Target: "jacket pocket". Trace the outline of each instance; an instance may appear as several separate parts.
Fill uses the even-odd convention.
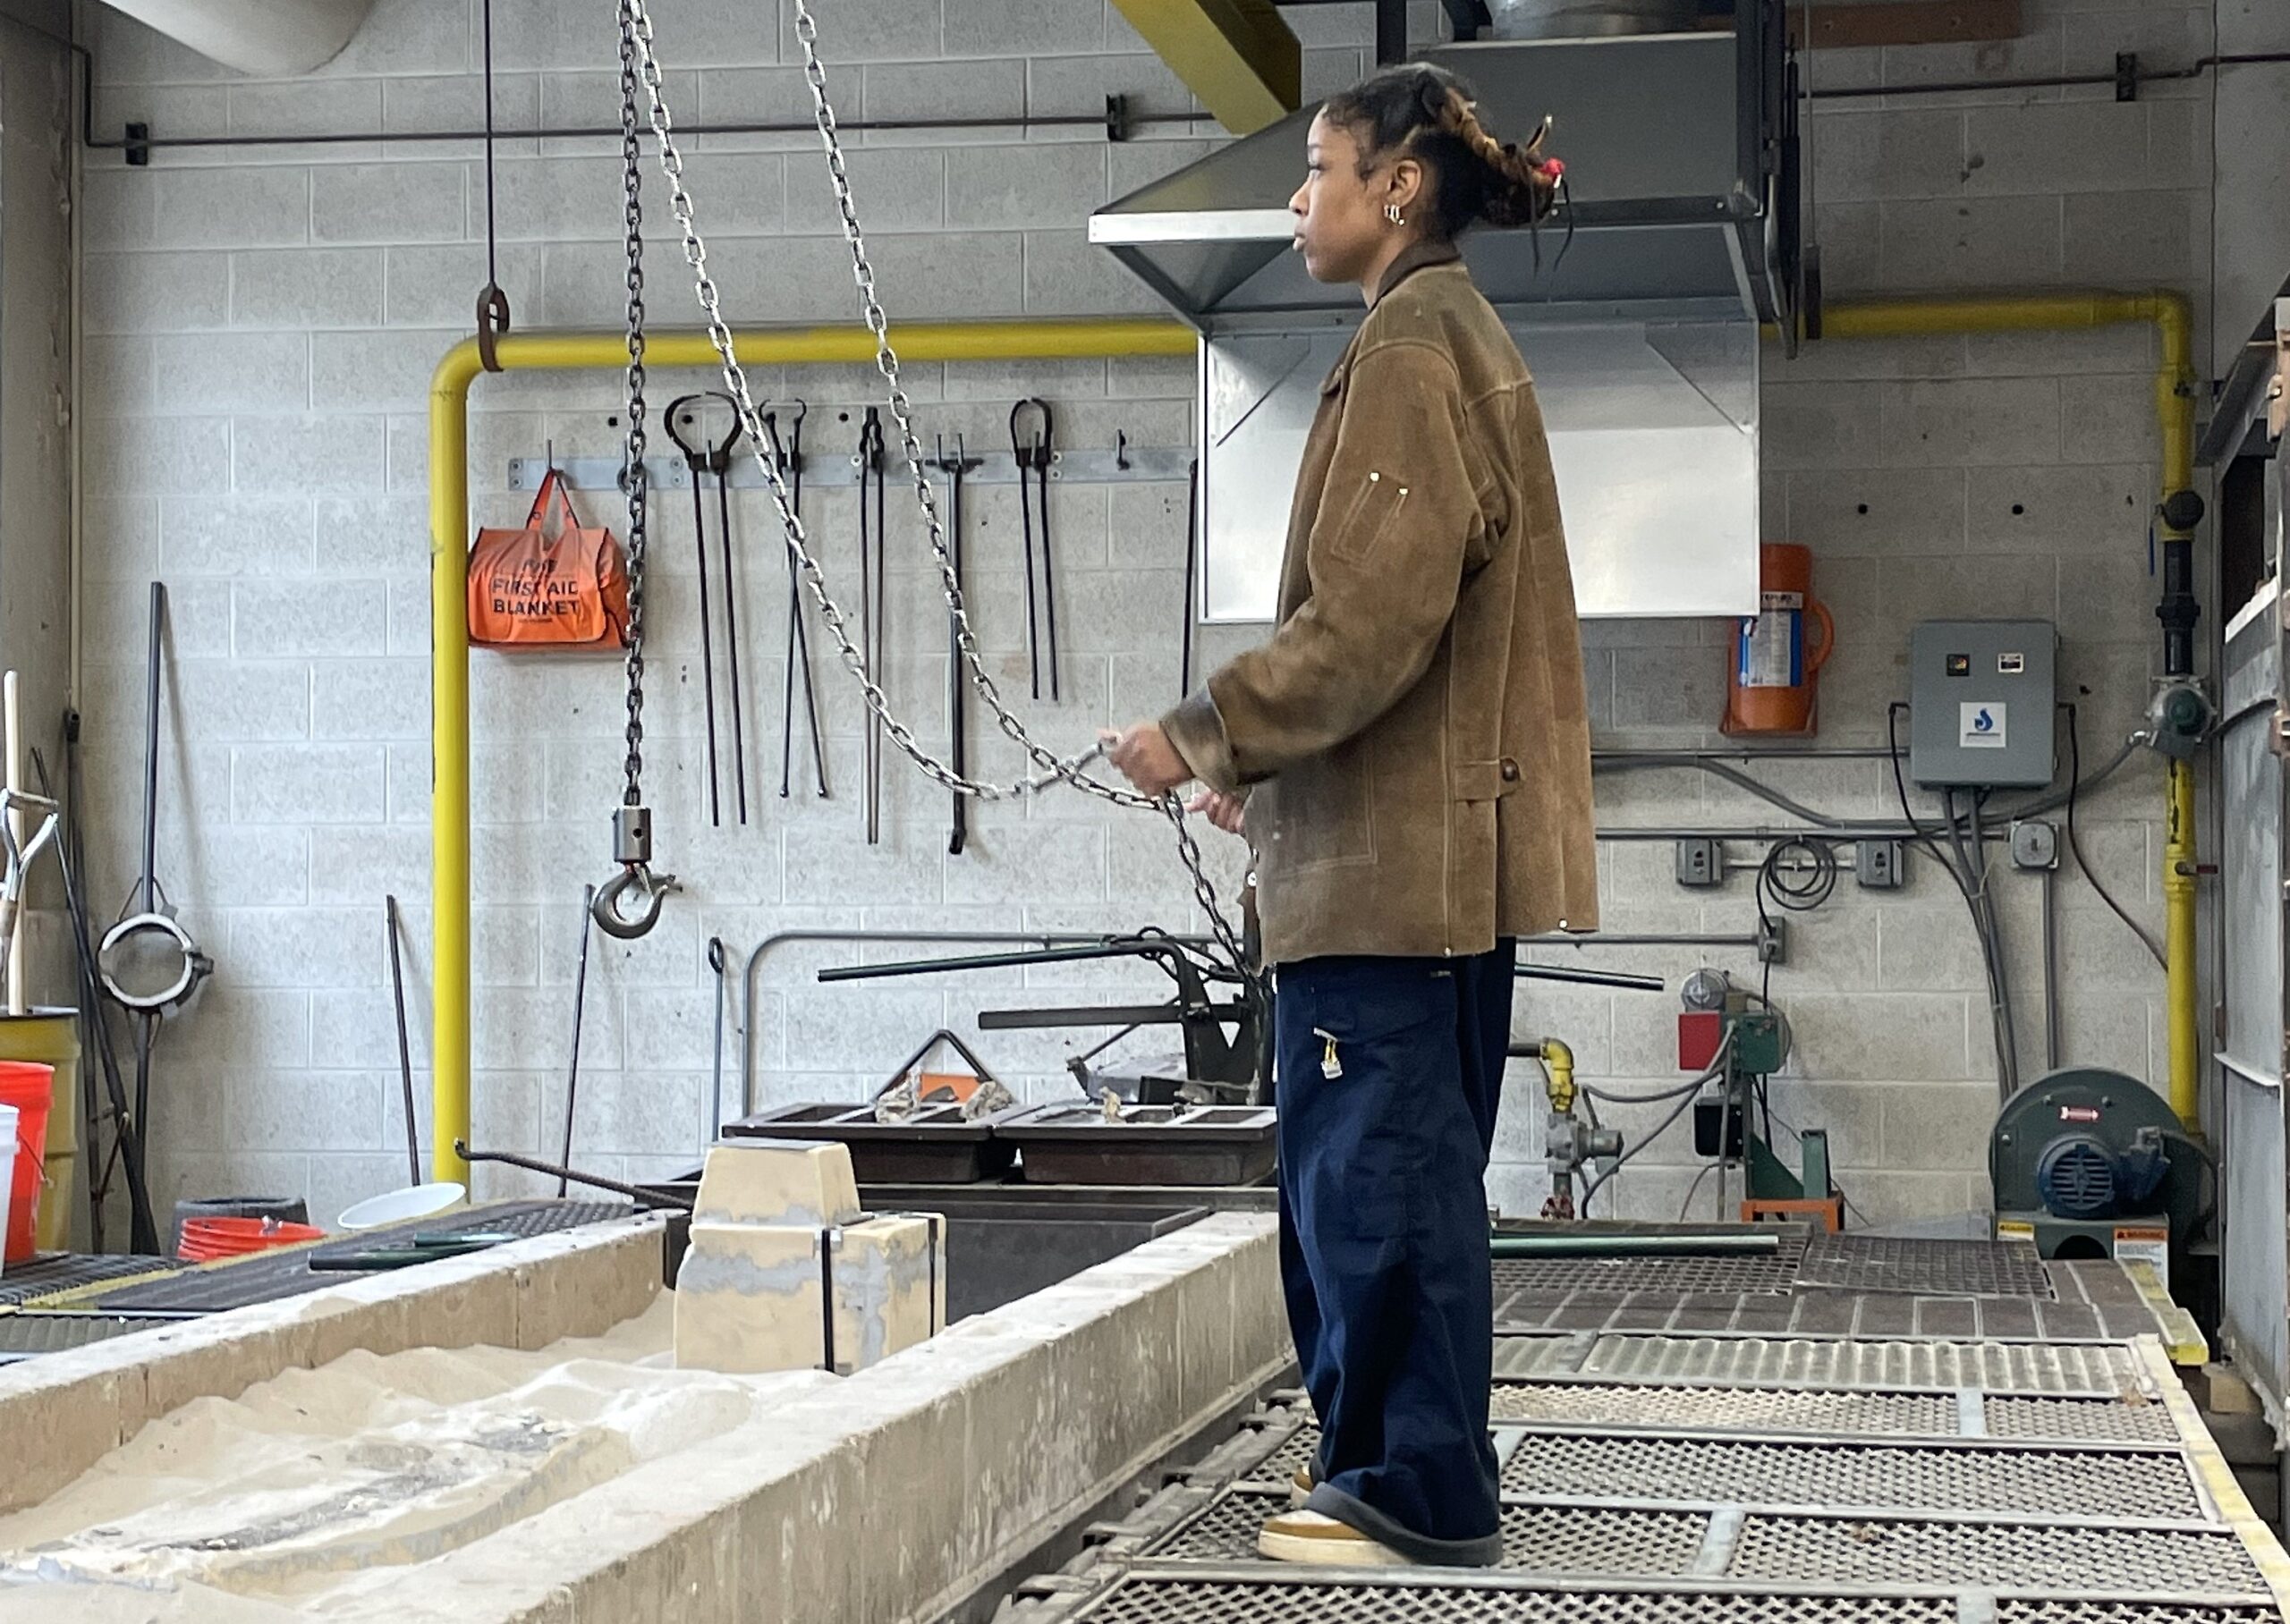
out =
[[[1339,523],[1328,533],[1325,549],[1332,558],[1357,562],[1369,557],[1387,534],[1392,530],[1404,510],[1410,495],[1409,486],[1379,470],[1370,470],[1349,499]]]
[[[1329,751],[1306,758],[1283,771],[1274,782],[1276,812],[1270,822],[1274,848],[1266,867],[1288,874],[1336,866],[1373,863],[1377,853],[1371,754],[1365,738],[1354,738]]]

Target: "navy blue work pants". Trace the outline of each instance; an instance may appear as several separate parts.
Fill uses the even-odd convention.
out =
[[[1490,1253],[1485,1184],[1508,1041],[1515,944],[1505,940],[1488,954],[1446,959],[1365,957],[1311,959],[1279,967],[1275,1003],[1282,1261],[1286,1305],[1305,1382],[1323,1429],[1311,1508],[1334,1516],[1420,1562],[1484,1566],[1498,1555],[1497,1468],[1488,1428],[1492,1350]]]

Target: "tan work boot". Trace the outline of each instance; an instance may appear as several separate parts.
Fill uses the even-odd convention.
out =
[[[1404,1557],[1339,1520],[1310,1510],[1294,1510],[1267,1519],[1257,1544],[1258,1553],[1268,1560],[1288,1563],[1340,1568],[1404,1567],[1410,1565]]]

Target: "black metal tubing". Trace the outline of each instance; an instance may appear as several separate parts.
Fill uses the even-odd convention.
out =
[[[94,131],[93,53],[77,42],[61,40],[78,60],[81,91],[81,144],[86,150],[126,152],[131,164],[147,163],[151,151],[165,148],[250,148],[280,146],[370,144],[383,146],[445,142],[484,143],[487,130],[326,131],[276,135],[152,136],[146,123],[123,123],[121,136],[98,138]],[[838,120],[836,128],[844,132],[1095,128],[1107,131],[1157,125],[1215,123],[1209,114],[1144,114],[1130,111],[1124,97],[1111,97],[1104,112],[1092,114]],[[759,121],[679,122],[676,130],[687,135],[817,134],[813,121]],[[618,125],[494,130],[496,141],[617,138],[623,131]]]
[[[1408,55],[1407,0],[1375,0],[1375,61],[1379,67],[1404,62]]]
[[[649,1188],[576,1171],[569,1167],[508,1153],[471,1150],[465,1141],[456,1140],[453,1148],[462,1160],[471,1163],[493,1163],[558,1178],[561,1194],[568,1181],[600,1188],[629,1197],[640,1207],[661,1208],[691,1212],[694,1203],[656,1188]]]

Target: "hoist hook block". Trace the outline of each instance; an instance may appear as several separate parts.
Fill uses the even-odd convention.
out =
[[[598,891],[591,907],[591,915],[599,930],[618,940],[635,940],[647,935],[656,926],[666,896],[682,888],[674,875],[653,874],[647,866],[639,864],[627,867]],[[640,901],[640,910],[632,917],[621,912],[621,899],[633,892]]]
[[[496,283],[489,283],[479,293],[476,309],[476,343],[482,368],[488,372],[497,373],[505,370],[497,356],[497,343],[512,328],[511,309],[505,293]]]

